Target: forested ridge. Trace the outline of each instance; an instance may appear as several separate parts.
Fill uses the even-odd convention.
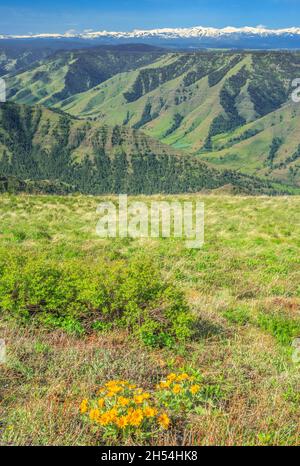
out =
[[[66,192],[76,191],[93,194],[122,193],[140,194],[194,192],[204,189],[213,189],[230,184],[238,191],[252,193],[268,193],[275,194],[280,191],[269,182],[228,170],[215,170],[195,157],[187,156],[145,135],[140,131],[119,126],[111,127],[97,123],[81,121],[59,112],[46,109],[38,106],[32,107],[10,103],[0,105],[0,173],[7,177],[15,177],[19,180],[31,180],[31,184],[25,186],[27,190],[33,189],[32,181],[37,189],[62,192],[65,188]],[[49,180],[50,184],[38,184],[43,180]]]

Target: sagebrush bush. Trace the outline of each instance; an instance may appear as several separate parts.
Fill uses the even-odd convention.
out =
[[[123,327],[140,336],[144,343],[151,346],[171,346],[176,341],[184,341],[191,336],[193,319],[182,292],[163,277],[158,265],[149,257],[139,257],[128,260],[102,261],[98,263],[87,263],[79,259],[66,260],[62,262],[44,257],[10,256],[0,254],[0,306],[2,310],[27,319],[34,317],[45,324],[79,332],[88,329],[103,330],[115,327]]]

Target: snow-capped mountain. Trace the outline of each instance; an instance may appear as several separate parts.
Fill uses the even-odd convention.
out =
[[[0,39],[76,39],[113,42],[123,40],[131,41],[135,40],[155,43],[159,42],[167,44],[182,42],[185,46],[193,45],[198,46],[234,47],[239,48],[243,47],[266,48],[300,48],[300,27],[295,27],[279,29],[269,29],[263,26],[251,27],[246,26],[241,28],[233,27],[218,28],[197,26],[189,28],[173,28],[151,29],[147,30],[137,29],[128,32],[116,31],[96,31],[88,30],[81,32],[70,31],[61,34],[51,33],[24,35],[0,35]]]

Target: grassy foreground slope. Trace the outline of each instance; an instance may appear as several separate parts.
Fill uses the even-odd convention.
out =
[[[1,336],[7,343],[8,361],[0,370],[0,443],[22,445],[98,445],[106,442],[83,422],[77,410],[80,400],[93,394],[102,383],[113,378],[129,379],[147,389],[168,373],[179,369],[200,371],[202,379],[201,390],[205,401],[201,411],[177,417],[170,431],[150,440],[151,444],[192,445],[300,445],[299,406],[299,366],[292,358],[292,339],[300,333],[299,219],[300,197],[244,197],[184,195],[178,199],[203,200],[206,208],[205,245],[201,250],[188,250],[180,239],[141,240],[121,239],[102,240],[94,234],[97,221],[96,207],[101,200],[115,200],[109,197],[8,196],[3,194],[0,198],[1,234],[0,238]],[[125,326],[116,330],[107,326],[97,330],[87,326],[83,334],[70,320],[54,321],[63,312],[53,308],[53,278],[63,270],[73,272],[60,281],[60,289],[67,288],[77,275],[88,269],[108,267],[115,273],[120,263],[125,271],[129,265],[142,257],[145,274],[135,277],[137,288],[143,290],[150,274],[153,286],[159,271],[162,283],[170,280],[177,290],[181,290],[197,322],[197,333],[184,344],[162,348],[144,343]],[[21,309],[19,303],[8,313],[7,306],[18,297],[17,278],[20,272],[24,277],[18,292],[26,285],[35,304]],[[51,279],[37,280],[41,265],[51,271]],[[137,198],[146,202],[161,199],[157,196]],[[42,308],[49,318],[40,323]],[[154,293],[149,281],[147,291]],[[163,309],[156,309],[158,319]]]

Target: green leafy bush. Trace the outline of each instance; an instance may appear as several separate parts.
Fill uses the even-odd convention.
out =
[[[86,328],[103,331],[117,327],[125,328],[140,337],[145,344],[152,346],[170,346],[179,341],[184,341],[191,337],[193,319],[181,291],[164,279],[157,264],[151,259],[146,257],[89,264],[77,259],[64,260],[60,262],[42,257],[10,256],[0,255],[0,307],[4,312],[29,320],[33,317],[44,325],[60,327],[66,330],[82,333]]]
[[[261,313],[258,318],[258,322],[259,326],[268,332],[275,337],[278,342],[284,345],[287,345],[291,344],[292,340],[300,334],[300,322],[297,320],[289,318],[287,315],[273,315]]]
[[[245,325],[250,322],[251,318],[250,319],[249,309],[246,307],[240,306],[240,307],[233,309],[229,309],[225,311],[223,315],[231,324]]]

